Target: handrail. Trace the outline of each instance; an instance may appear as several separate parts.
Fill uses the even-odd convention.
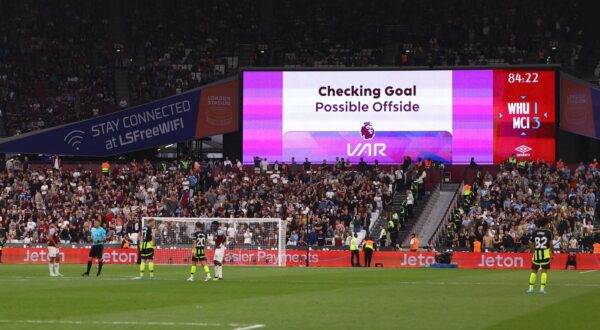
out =
[[[449,220],[450,214],[455,208],[458,201],[459,196],[464,187],[464,182],[463,180],[457,188],[454,194],[453,198],[451,202],[448,206],[439,224],[434,233],[428,243],[430,247],[434,242],[437,242],[442,231],[442,228],[447,224]]]
[[[378,221],[381,217],[383,213],[384,207],[382,202],[382,207],[379,207],[375,209],[371,212],[370,211],[371,215],[376,212],[377,212],[377,218],[375,219],[371,219],[369,226],[369,232],[371,232],[375,226]]]

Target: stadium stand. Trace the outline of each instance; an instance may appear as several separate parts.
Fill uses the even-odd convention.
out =
[[[507,161],[493,172],[477,172],[477,178],[472,184],[472,189],[463,196],[463,205],[455,212],[453,221],[447,223],[445,242],[447,247],[472,250],[476,240],[482,243],[482,248],[491,251],[499,251],[516,252],[525,250],[530,240],[531,231],[535,226],[535,221],[542,215],[554,220],[555,235],[554,248],[558,251],[580,251],[591,252],[594,241],[594,223],[597,200],[598,179],[600,174],[597,161],[586,165],[581,163],[574,167],[565,166],[561,160],[554,164],[528,162],[524,161],[513,162]]]
[[[4,104],[2,110],[8,136],[83,119],[113,110],[113,80],[110,65],[112,54],[108,38],[108,24],[105,5],[91,2],[68,2],[64,10],[50,1],[33,2],[3,2],[0,9],[8,19],[3,19],[0,25],[4,32],[0,40],[0,76]]]
[[[598,56],[591,50],[585,22],[578,19],[581,5],[578,1],[549,5],[540,1],[525,2],[513,0],[492,3],[460,1],[450,3],[383,1],[377,3],[338,1],[267,1],[258,6],[247,0],[239,2],[226,1],[180,2],[175,6],[159,1],[130,1],[118,5],[87,1],[65,2],[65,9],[46,1],[30,2],[1,2],[0,10],[8,15],[0,24],[2,31],[13,31],[0,36],[0,122],[4,135],[14,135],[92,117],[178,93],[236,73],[247,56],[253,66],[324,67],[422,66],[561,63],[561,70],[575,73],[588,68],[595,80],[598,76]],[[145,209],[147,214],[167,211],[169,215],[190,214],[181,205],[182,194],[168,190],[181,187],[186,170],[165,171],[147,162],[107,178],[80,171],[40,173],[30,171],[1,175],[4,191],[2,223],[14,239],[26,239],[29,214],[36,224],[45,217],[35,212],[45,208],[50,215],[78,218],[66,228],[76,234],[74,240],[85,239],[85,220],[67,212],[76,202],[85,205],[97,216],[108,215],[110,197],[119,197],[121,207]],[[497,234],[501,243],[508,236],[527,239],[523,233],[531,213],[556,209],[564,219],[559,223],[562,247],[574,236],[587,249],[581,237],[587,235],[595,206],[596,182],[597,170],[589,166],[573,169],[529,165],[521,174],[505,166],[497,176],[488,173],[478,181],[474,196],[464,207],[460,219],[449,225],[447,245],[469,247],[475,237],[483,239],[478,225]],[[396,191],[397,184],[392,187],[394,207],[404,238],[415,220],[408,219],[409,207],[406,203],[406,187],[415,195],[415,209],[425,204],[417,186],[410,185]],[[345,242],[351,222],[347,218],[336,225],[337,217],[330,216],[321,227],[327,241],[334,244]],[[337,180],[343,180],[349,175],[373,189],[378,182],[399,180],[396,175],[386,175],[384,170],[375,170],[373,178],[338,168]],[[297,201],[295,208],[316,208],[311,223],[318,223],[329,202],[320,200],[320,193]],[[365,210],[383,209],[384,189],[357,197]],[[334,205],[339,213],[349,206],[350,219],[358,213],[349,194]],[[307,240],[303,227],[291,221],[292,245]],[[246,178],[255,188],[263,184],[279,187],[282,183],[250,174]],[[307,186],[318,185],[313,180],[331,180],[322,174],[303,174],[297,179]],[[533,185],[540,180],[549,191],[518,191],[523,180]],[[269,202],[271,215],[289,207],[271,195]],[[84,192],[74,200],[58,200],[61,188],[77,196],[80,186]],[[169,188],[141,179],[147,174],[173,186]],[[123,222],[120,232],[130,230],[125,213],[120,209],[116,214]],[[127,103],[116,95],[124,80]],[[219,212],[203,201],[210,209],[196,212],[213,216]],[[200,181],[215,180],[214,176],[202,171]],[[148,197],[147,188],[162,190],[160,195]],[[506,224],[512,217],[523,223],[512,228]],[[504,222],[487,224],[492,213]],[[494,244],[494,248],[510,248],[517,244]],[[569,189],[567,180],[583,180]],[[117,79],[117,72],[126,73],[123,81]],[[216,177],[223,178],[223,169],[218,167]],[[137,184],[147,190],[138,192]],[[250,53],[241,51],[249,45]],[[48,185],[45,195],[40,189]],[[164,209],[156,210],[158,202]]]
[[[146,160],[142,163],[133,162],[113,167],[109,176],[101,175],[100,171],[80,166],[73,169],[50,170],[43,168],[6,170],[0,173],[1,200],[0,236],[6,235],[9,242],[32,244],[43,242],[44,232],[52,219],[62,219],[61,238],[65,243],[83,243],[88,242],[92,219],[100,218],[108,222],[113,243],[120,243],[123,238],[138,232],[138,218],[142,216],[215,217],[279,217],[288,220],[288,245],[347,246],[352,231],[373,230],[371,237],[379,238],[379,225],[387,230],[387,221],[394,218],[402,236],[396,242],[409,233],[405,224],[411,225],[418,213],[409,218],[405,202],[389,209],[383,205],[391,192],[398,188],[404,198],[406,193],[400,187],[410,187],[411,193],[419,187],[407,176],[398,177],[395,168],[369,167],[363,170],[339,164],[319,167],[310,172],[284,165],[274,172],[273,164],[268,166],[268,171],[244,170],[241,164],[226,168],[220,161],[199,162],[153,163]],[[498,167],[489,167],[485,173],[479,170],[469,192],[464,194],[462,203],[445,229],[442,245],[459,250],[472,250],[475,240],[482,242],[482,248],[491,251],[520,252],[526,248],[535,219],[543,215],[555,219],[556,239],[553,243],[557,250],[591,252],[594,241],[593,229],[597,202],[596,194],[600,173],[597,162],[570,167],[562,165],[528,162],[523,165],[506,162]],[[382,245],[391,245],[389,233]],[[241,241],[244,233],[239,232]]]
[[[345,246],[352,232],[367,231],[377,219],[382,209],[382,196],[396,185],[405,183],[396,180],[392,171],[371,167],[356,169],[342,163],[314,168],[311,172],[285,165],[273,174],[272,164],[268,166],[268,171],[243,171],[241,164],[226,168],[221,162],[193,162],[186,160],[179,163],[134,162],[113,167],[109,175],[105,176],[98,170],[80,166],[71,169],[51,170],[46,167],[24,169],[22,165],[7,164],[8,170],[0,172],[0,186],[2,190],[0,201],[0,236],[7,234],[8,241],[29,244],[41,243],[52,219],[63,219],[60,238],[66,243],[89,243],[92,220],[100,218],[109,224],[109,235],[114,243],[118,243],[127,235],[137,233],[139,217],[144,216],[211,217],[275,217],[288,219],[288,245]]]
[[[254,3],[250,1],[204,1],[200,3],[180,1],[176,7],[160,1],[129,1],[121,3],[65,2],[66,10],[47,1],[2,2],[0,9],[7,17],[0,24],[4,33],[0,39],[0,90],[2,115],[7,135],[12,135],[91,117],[181,92],[236,73],[240,66],[333,67],[473,65],[561,63],[563,71],[586,74],[597,83],[599,55],[594,52],[593,37],[585,33],[586,22],[578,19],[582,4],[576,1],[550,4],[540,1],[525,2],[513,0],[493,3],[461,1],[451,3],[382,1],[376,3],[339,1],[318,2],[305,0]]]
[[[130,1],[123,5],[126,41],[125,55],[129,57],[124,64],[128,66],[132,104],[143,103],[191,89],[237,72],[237,56],[238,46],[249,36],[258,34],[258,18],[255,5],[250,1],[208,1],[200,3],[188,2],[181,2],[176,6],[160,1]]]

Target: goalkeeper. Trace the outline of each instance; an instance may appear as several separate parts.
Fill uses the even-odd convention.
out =
[[[192,264],[188,281],[194,281],[194,278],[196,271],[197,264],[199,261],[206,275],[205,281],[210,281],[211,277],[209,268],[207,264],[207,260],[205,255],[206,237],[205,233],[202,230],[202,225],[199,221],[195,225],[195,231],[192,235]]]

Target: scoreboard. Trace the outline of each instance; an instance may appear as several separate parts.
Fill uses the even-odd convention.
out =
[[[553,161],[555,157],[556,111],[555,71],[525,70],[521,71],[509,70],[494,70],[494,162],[499,163],[514,154],[518,157],[549,160]]]

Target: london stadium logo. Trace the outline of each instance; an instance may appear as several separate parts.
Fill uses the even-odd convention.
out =
[[[364,122],[363,126],[361,128],[361,135],[364,140],[370,140],[375,136],[375,132],[373,127],[371,123],[369,122]]]

